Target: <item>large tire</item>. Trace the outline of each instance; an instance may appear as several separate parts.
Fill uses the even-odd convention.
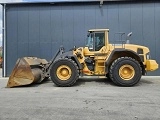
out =
[[[106,76],[109,81],[111,80],[109,73],[107,73]]]
[[[128,57],[123,57],[116,59],[112,64],[110,68],[109,73],[111,79],[116,85],[128,87],[132,86],[138,83],[141,78],[142,74],[142,70],[140,65],[135,59]]]
[[[53,63],[53,64],[50,71],[51,80],[58,86],[64,87],[71,86],[74,84],[79,77],[79,72],[77,64],[72,60],[70,59],[64,58],[66,59],[60,59]]]

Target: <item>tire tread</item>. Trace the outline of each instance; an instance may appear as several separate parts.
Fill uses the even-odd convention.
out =
[[[79,77],[79,71],[78,66],[75,61],[71,60],[73,59],[65,58],[61,58],[59,59],[53,63],[52,68],[51,66],[51,71],[53,71],[54,67],[53,68],[54,64],[55,64],[63,60],[69,61],[70,62],[74,65],[76,69],[78,74],[76,74],[76,76],[74,80],[71,80],[73,81],[67,84],[64,84],[60,83],[53,79],[51,79],[57,86],[62,87],[69,87],[76,83],[76,82]],[[51,73],[50,72],[50,74],[51,74]]]
[[[125,84],[120,82],[115,79],[114,78],[114,69],[117,64],[124,60],[128,60],[133,62],[137,64],[140,69],[140,70],[142,74],[142,69],[138,61],[137,62],[134,58],[128,57],[121,57],[117,59],[111,64],[111,66],[109,72],[110,79],[114,82],[112,83],[114,83],[119,86],[125,86],[127,87],[132,86],[138,83],[139,81],[139,80],[134,83],[130,84],[126,84],[126,86]]]

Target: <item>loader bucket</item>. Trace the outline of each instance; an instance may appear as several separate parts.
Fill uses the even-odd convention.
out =
[[[19,59],[18,59],[14,68],[9,78],[7,85],[7,87],[13,87],[18,86],[29,85],[33,83],[37,83],[41,82],[44,78],[43,66],[45,66],[48,62],[44,59],[42,59],[34,57],[24,57]]]

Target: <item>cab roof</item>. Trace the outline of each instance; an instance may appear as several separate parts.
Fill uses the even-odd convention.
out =
[[[109,29],[92,29],[88,30],[89,32],[98,31],[109,31]]]

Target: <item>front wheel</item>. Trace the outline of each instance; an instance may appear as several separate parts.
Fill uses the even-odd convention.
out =
[[[135,59],[128,57],[123,57],[116,59],[112,64],[110,68],[110,70],[109,75],[111,79],[116,85],[130,87],[128,86],[132,86],[138,83],[141,78],[142,74],[142,71],[140,65]]]
[[[79,77],[79,72],[77,64],[72,60],[70,59],[64,58],[66,59],[59,59],[58,61],[54,62],[51,68],[50,73],[51,79],[57,86],[61,86],[63,87],[68,86],[72,86],[76,81]]]

